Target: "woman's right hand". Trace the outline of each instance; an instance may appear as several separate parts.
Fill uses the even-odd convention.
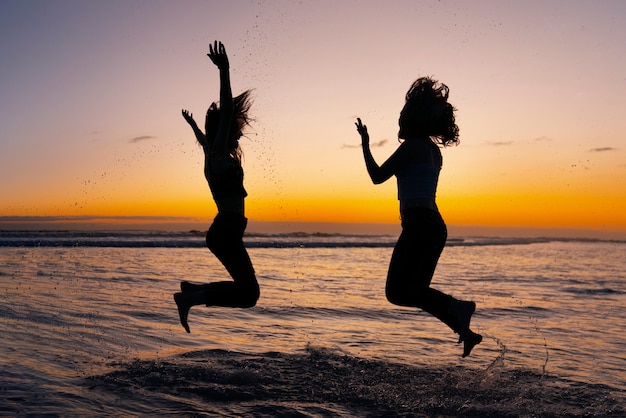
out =
[[[363,124],[360,118],[357,118],[357,122],[355,123],[357,130],[361,137],[363,147],[364,146],[368,146],[369,144],[369,135],[367,130],[367,126]]]

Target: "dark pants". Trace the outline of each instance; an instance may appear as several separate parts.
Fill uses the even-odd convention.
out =
[[[455,319],[450,312],[450,306],[455,299],[451,296],[430,287],[431,282],[438,260],[443,249],[447,238],[447,231],[445,223],[439,213],[425,208],[413,208],[405,210],[402,216],[402,231],[393,251],[388,273],[386,287],[386,298],[393,304],[403,306],[420,308],[439,319],[456,331],[454,325]]]
[[[221,262],[234,280],[206,284],[206,306],[217,306],[247,308],[255,305],[260,295],[259,287],[251,261],[243,243],[243,235],[248,222],[244,216],[234,213],[218,213],[206,235],[206,242],[209,249]]]

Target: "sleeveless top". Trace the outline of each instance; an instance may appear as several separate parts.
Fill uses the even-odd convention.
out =
[[[415,162],[409,163],[400,168],[396,173],[398,192],[398,199],[401,201],[408,201],[413,199],[435,201],[438,180],[441,169],[441,154],[439,148],[432,143],[428,143],[428,150],[429,158],[423,162]]]
[[[227,197],[246,197],[247,193],[243,185],[243,170],[239,162],[230,155],[211,155],[206,157],[205,166],[205,173],[210,189],[215,200]]]
[[[431,199],[435,199],[439,175],[441,168],[430,164],[422,163],[411,163],[401,168],[396,174],[398,190],[398,200],[420,199],[424,198]]]

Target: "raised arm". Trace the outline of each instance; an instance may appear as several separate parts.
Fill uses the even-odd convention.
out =
[[[221,42],[215,41],[213,45],[210,45],[210,52],[207,54],[213,63],[218,67],[220,74],[220,118],[219,127],[215,139],[212,144],[212,150],[217,153],[224,154],[228,153],[228,141],[231,123],[233,117],[234,109],[230,80],[229,67],[229,63],[225,48]]]
[[[398,149],[382,166],[379,166],[373,158],[369,145],[369,135],[367,130],[367,126],[363,124],[360,118],[357,118],[357,122],[355,123],[357,130],[361,137],[362,143],[363,155],[368,173],[371,179],[374,184],[379,184],[384,182],[394,175],[403,162],[405,153],[404,154],[402,144]]]
[[[187,110],[183,108],[182,113],[184,118],[189,124],[192,128],[197,139],[200,144],[204,147],[208,146],[205,134],[200,130],[195,121],[192,114]]]

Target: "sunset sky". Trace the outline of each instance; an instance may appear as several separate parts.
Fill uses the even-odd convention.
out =
[[[110,221],[179,218],[207,223],[217,213],[202,172],[202,153],[180,111],[185,107],[201,121],[208,105],[219,97],[219,74],[206,55],[210,41],[223,40],[230,58],[233,93],[254,88],[253,127],[241,143],[245,154],[246,214],[251,221],[359,223],[399,223],[395,179],[375,187],[367,176],[354,123],[357,116],[367,123],[379,164],[397,148],[397,121],[407,88],[418,76],[431,75],[450,86],[450,102],[458,108],[461,145],[444,149],[444,165],[438,189],[438,204],[449,225],[505,227],[591,229],[626,237],[626,1],[326,1],[132,1],[23,1],[3,0],[0,4],[0,229],[18,219],[56,220],[66,217],[104,217]]]

